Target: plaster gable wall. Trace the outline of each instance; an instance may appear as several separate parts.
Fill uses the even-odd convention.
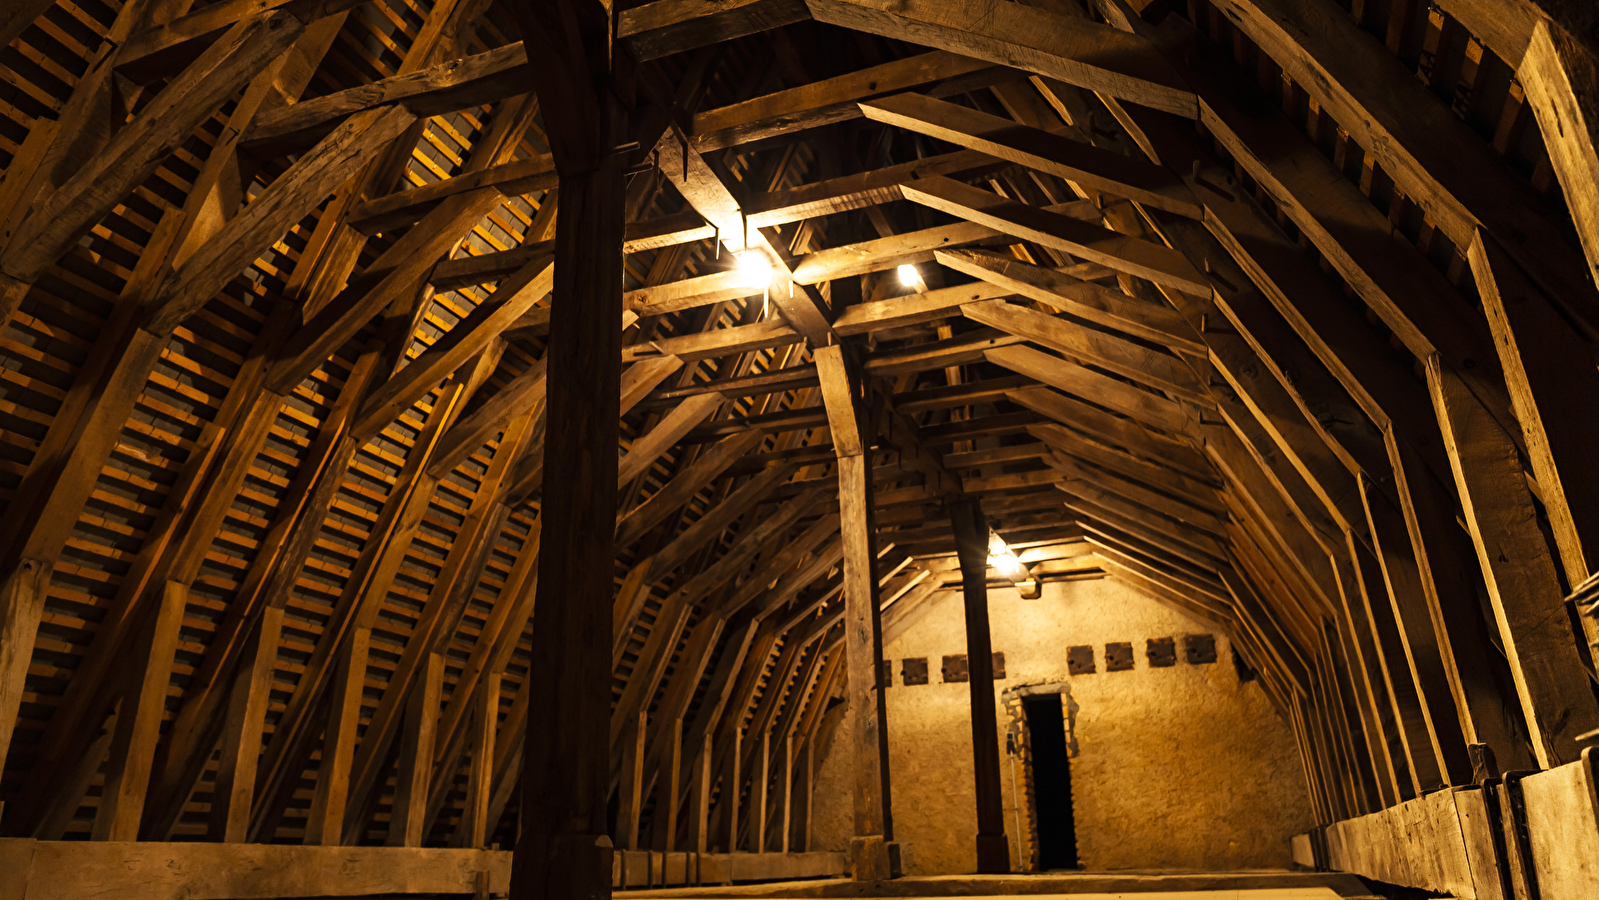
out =
[[[1314,824],[1291,728],[1275,712],[1258,682],[1241,682],[1226,638],[1112,579],[1046,584],[1041,600],[1023,601],[1013,589],[990,591],[993,649],[1005,653],[1006,679],[995,684],[1001,743],[1011,719],[1002,692],[1029,684],[1065,682],[1077,707],[1074,726],[1079,756],[1072,760],[1073,799],[1080,861],[1087,870],[1288,867],[1290,837]],[[941,657],[966,651],[960,595],[948,592],[907,632],[884,648],[895,678],[887,694],[895,836],[908,874],[962,873],[975,870],[975,822],[968,684],[941,682]],[[853,722],[847,713],[817,774],[812,842],[815,849],[845,849],[852,830],[851,791],[853,775],[845,752]],[[1031,853],[1025,836],[1018,842],[1016,799],[1021,803],[1021,831],[1030,830],[1025,765],[1002,754],[1001,774],[1013,866]],[[1216,634],[1217,662],[1191,666],[1184,658],[1182,637],[1190,633]],[[1147,638],[1176,637],[1177,665],[1151,669],[1145,649]],[[1067,675],[1067,646],[1093,645],[1096,673]],[[1106,672],[1107,642],[1132,642],[1134,670]],[[930,683],[906,687],[902,680],[902,661],[907,658],[927,657]]]

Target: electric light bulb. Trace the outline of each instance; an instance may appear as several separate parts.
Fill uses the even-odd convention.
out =
[[[986,563],[998,572],[1004,578],[1014,583],[1020,583],[1030,579],[1030,574],[1025,566],[997,533],[991,532],[989,540],[989,555]]]
[[[910,264],[903,264],[897,267],[897,272],[900,283],[904,286],[919,289],[922,283],[921,277],[916,267]]]
[[[768,286],[771,282],[773,268],[769,259],[759,251],[746,249],[735,254],[736,271],[740,274],[740,284],[752,288]]]

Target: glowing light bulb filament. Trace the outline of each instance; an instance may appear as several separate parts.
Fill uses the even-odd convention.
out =
[[[739,275],[739,282],[742,286],[756,288],[769,286],[772,279],[773,267],[766,255],[758,250],[748,249],[736,253],[735,258],[736,271]]]
[[[918,290],[923,290],[924,284],[919,272],[915,266],[910,264],[903,264],[897,267],[897,274],[901,285]]]
[[[1031,576],[1026,567],[998,534],[991,532],[989,542],[989,552],[987,564],[998,572],[1005,579],[1018,584],[1029,580]]]

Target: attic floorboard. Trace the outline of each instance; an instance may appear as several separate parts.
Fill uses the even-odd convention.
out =
[[[617,898],[726,897],[753,898],[838,898],[849,897],[928,898],[963,896],[983,898],[1020,896],[1035,897],[1072,897],[1081,900],[1099,900],[1130,895],[1152,900],[1374,900],[1375,895],[1359,878],[1345,874],[1279,870],[1221,871],[1153,870],[1141,871],[983,875],[907,876],[866,886],[845,878],[758,884],[613,891]]]

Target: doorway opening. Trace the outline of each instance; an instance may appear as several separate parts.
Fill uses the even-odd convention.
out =
[[[1037,864],[1040,871],[1079,868],[1073,807],[1070,765],[1061,695],[1048,693],[1023,697],[1023,708],[1028,731],[1030,778],[1033,787],[1037,841]]]

